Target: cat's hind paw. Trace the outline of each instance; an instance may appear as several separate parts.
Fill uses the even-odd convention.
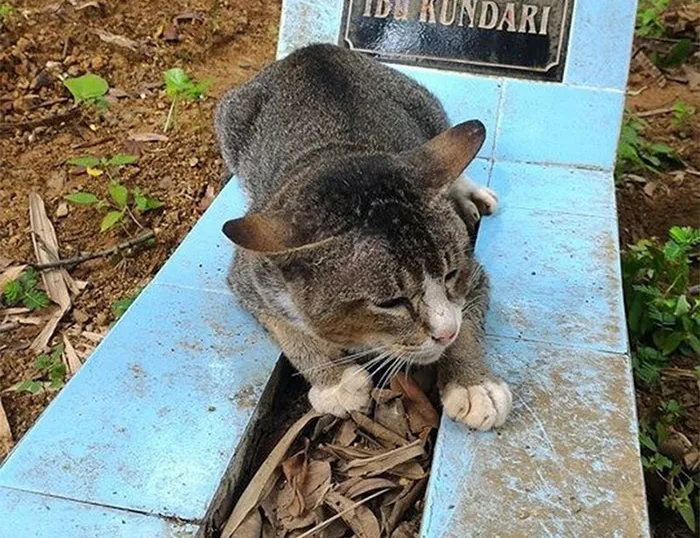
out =
[[[479,430],[488,430],[503,425],[512,407],[512,395],[506,383],[500,380],[487,380],[480,384],[464,387],[456,383],[448,383],[441,392],[441,397],[445,413],[452,419],[463,423],[471,428]]]
[[[368,372],[361,366],[354,365],[345,369],[338,384],[326,387],[314,386],[309,390],[309,400],[314,410],[320,413],[329,414],[342,418],[348,418],[349,411],[362,410],[367,407],[370,401],[372,385],[372,379]]]

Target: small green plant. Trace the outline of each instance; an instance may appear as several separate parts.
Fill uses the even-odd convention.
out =
[[[30,267],[25,270],[17,279],[6,283],[2,291],[4,302],[9,306],[14,306],[20,304],[32,310],[36,310],[47,307],[51,302],[47,295],[44,291],[37,288],[38,276],[36,270]]]
[[[171,100],[171,104],[164,127],[164,132],[167,132],[171,124],[175,119],[178,102],[182,100],[198,100],[204,98],[206,90],[212,82],[207,80],[198,83],[190,79],[183,69],[179,68],[173,68],[163,73],[166,87],[166,93]]]
[[[135,293],[131,295],[128,295],[118,300],[113,302],[111,306],[111,310],[115,320],[118,320],[128,309],[138,296],[140,292],[140,290]]]
[[[625,252],[622,259],[623,279],[630,337],[633,346],[635,371],[644,381],[654,381],[659,370],[665,366],[666,357],[677,352],[690,356],[694,354],[700,355],[700,300],[689,297],[690,254],[700,243],[700,230],[688,227],[673,227],[669,232],[669,239],[664,245],[648,240],[642,240]]]
[[[30,379],[26,380],[19,385],[16,390],[22,392],[36,393],[44,387],[50,390],[55,390],[59,389],[64,385],[67,369],[61,358],[63,351],[63,346],[59,345],[49,354],[42,354],[36,359],[34,364],[36,371],[35,375]]]
[[[99,76],[91,73],[88,73],[79,77],[65,79],[64,84],[72,94],[76,104],[84,103],[89,105],[93,105],[100,109],[106,108],[108,103],[104,96],[109,91],[109,85],[106,80]]]
[[[679,101],[673,105],[673,117],[672,122],[674,128],[680,137],[685,138],[689,135],[687,130],[689,119],[694,115],[696,111],[695,107]]]
[[[14,6],[8,3],[2,3],[4,4],[0,4],[0,23],[3,23],[14,11]]]
[[[665,507],[678,513],[683,519],[691,531],[696,531],[696,522],[693,504],[694,500],[692,494],[696,486],[697,479],[689,475],[676,463],[660,452],[660,448],[669,436],[665,425],[661,422],[657,422],[653,428],[645,424],[641,425],[639,437],[642,454],[642,465],[646,471],[654,473],[666,483],[666,491],[662,501]]]
[[[137,155],[123,154],[116,154],[110,157],[102,156],[102,157],[87,155],[72,158],[66,161],[69,164],[85,168],[88,174],[95,177],[101,175],[104,171],[117,170],[121,167],[136,163],[138,159]]]
[[[673,149],[666,144],[647,140],[643,135],[645,130],[648,126],[646,122],[627,111],[623,123],[619,140],[618,155],[616,166],[616,176],[620,177],[624,173],[647,170],[651,171],[657,174],[671,165],[678,162],[678,157]]]
[[[130,194],[129,189],[116,180],[112,180],[108,186],[109,199],[103,199],[91,192],[77,192],[64,196],[68,201],[81,205],[92,205],[102,212],[106,211],[100,223],[100,231],[105,232],[121,222],[127,214],[137,225],[141,226],[134,216],[132,209],[142,213],[164,206],[160,200],[146,196],[139,187],[134,188]],[[131,193],[131,209],[129,202]]]
[[[670,0],[640,0],[637,13],[636,34],[643,37],[660,37],[666,34],[666,27],[663,21],[662,14],[669,7]]]
[[[685,412],[684,408],[680,405],[678,401],[672,399],[667,401],[662,402],[658,409],[662,415],[662,421],[664,424],[671,425],[679,421],[684,416]]]

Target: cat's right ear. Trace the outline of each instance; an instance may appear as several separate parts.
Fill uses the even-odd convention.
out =
[[[284,219],[277,215],[254,213],[241,218],[228,221],[223,225],[222,231],[233,243],[244,249],[268,255],[289,254],[304,249],[313,248],[333,238],[317,242],[310,242],[294,231],[293,226]]]
[[[471,120],[457,125],[440,134],[419,147],[405,153],[404,157],[421,171],[421,180],[426,188],[442,190],[450,187],[476,156],[484,142],[486,134],[485,126],[479,120]]]

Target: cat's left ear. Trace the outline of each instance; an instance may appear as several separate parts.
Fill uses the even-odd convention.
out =
[[[472,120],[457,125],[440,134],[419,147],[402,154],[402,158],[406,159],[411,165],[417,167],[420,172],[420,180],[426,188],[441,190],[452,185],[476,156],[484,143],[486,132],[484,124],[477,120]]]
[[[334,238],[314,242],[308,241],[292,222],[279,213],[252,213],[240,218],[227,221],[223,226],[222,231],[233,243],[247,250],[271,256],[276,255],[287,255],[319,246]]]

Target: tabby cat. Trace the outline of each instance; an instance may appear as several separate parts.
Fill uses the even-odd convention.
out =
[[[470,183],[460,175],[482,147],[486,128],[478,121],[469,121],[450,128],[444,110],[434,96],[408,77],[367,57],[332,45],[311,45],[269,66],[250,82],[225,94],[216,110],[216,131],[227,167],[243,181],[251,200],[247,216],[224,223],[223,232],[238,247],[228,280],[241,301],[274,338],[290,361],[310,381],[309,401],[317,411],[342,417],[368,404],[373,381],[371,370],[382,368],[385,374],[395,373],[407,365],[426,365],[437,362],[438,386],[446,415],[473,428],[484,430],[503,425],[513,400],[507,385],[493,375],[483,359],[484,319],[488,301],[488,277],[471,255],[470,231],[477,219],[497,208],[495,193]]]

